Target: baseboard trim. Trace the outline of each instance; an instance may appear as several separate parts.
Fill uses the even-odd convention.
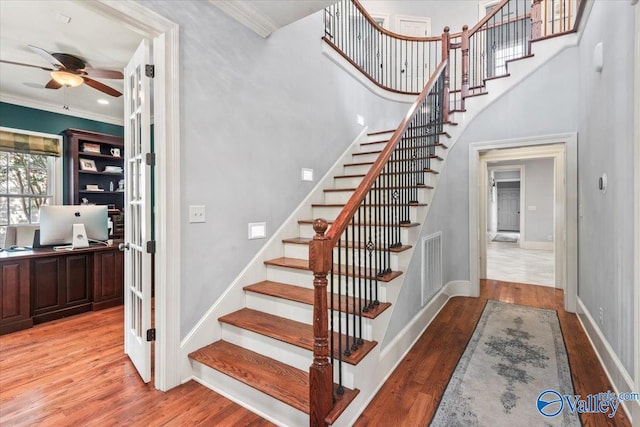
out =
[[[578,297],[577,301],[578,305],[577,316],[608,378],[611,383],[615,393],[637,391],[634,387],[634,382],[604,335],[580,298]],[[636,405],[640,406],[640,401],[622,401],[622,406],[633,425],[632,412],[633,414],[632,405]]]
[[[471,285],[469,281],[451,281],[442,287],[412,320],[385,348],[381,349],[379,361],[376,367],[386,373],[375,388],[363,402],[354,419],[350,421],[347,425],[353,425],[361,413],[368,405],[398,366],[442,309],[451,298],[461,296],[471,296]]]

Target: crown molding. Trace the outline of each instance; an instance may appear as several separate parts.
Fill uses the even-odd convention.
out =
[[[217,7],[233,18],[259,35],[264,38],[268,37],[271,33],[275,31],[279,28],[276,23],[253,7],[250,1],[244,0],[209,0],[211,4]]]
[[[76,109],[70,110],[66,110],[58,104],[47,103],[19,97],[4,94],[0,96],[0,102],[4,102],[9,104],[13,104],[21,106],[65,115],[107,123],[120,126],[124,126],[124,118],[116,119],[110,116],[98,114],[92,112]]]

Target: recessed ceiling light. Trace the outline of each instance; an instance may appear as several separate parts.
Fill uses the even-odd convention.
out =
[[[96,101],[100,104],[104,105],[108,105],[109,103],[109,101],[105,99],[99,99]]]

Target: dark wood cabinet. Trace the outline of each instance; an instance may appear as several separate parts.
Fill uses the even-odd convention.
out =
[[[39,258],[32,260],[31,271],[31,295],[33,320],[35,324],[92,310],[90,291],[92,255],[84,253],[53,257]]]
[[[123,137],[75,129],[68,129],[63,132],[64,139],[65,155],[64,173],[67,181],[65,192],[65,204],[77,205],[84,202],[94,204],[110,206],[109,214],[114,224],[114,231],[111,238],[122,238],[124,234],[121,217],[124,206],[124,142]]]
[[[30,272],[28,259],[10,259],[6,260],[0,260],[0,335],[31,327],[33,323],[30,312],[30,283],[29,274]]]
[[[92,306],[93,310],[97,310],[123,304],[124,271],[124,253],[117,251],[111,251],[109,252],[97,252],[94,254],[93,275],[93,302]]]
[[[122,304],[124,292],[124,255],[118,249],[119,240],[111,246],[93,246],[89,248],[70,251],[56,251],[46,248],[23,251],[8,251],[0,252],[0,335],[29,328],[36,324],[92,310],[98,310]]]

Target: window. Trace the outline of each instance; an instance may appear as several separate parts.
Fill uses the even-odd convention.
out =
[[[12,129],[2,128],[0,132],[0,243],[4,244],[7,225],[39,223],[39,209],[42,205],[59,203],[61,198],[61,180],[60,137],[55,135],[29,134]],[[44,140],[48,144],[53,141],[52,145],[46,149],[42,149]]]

